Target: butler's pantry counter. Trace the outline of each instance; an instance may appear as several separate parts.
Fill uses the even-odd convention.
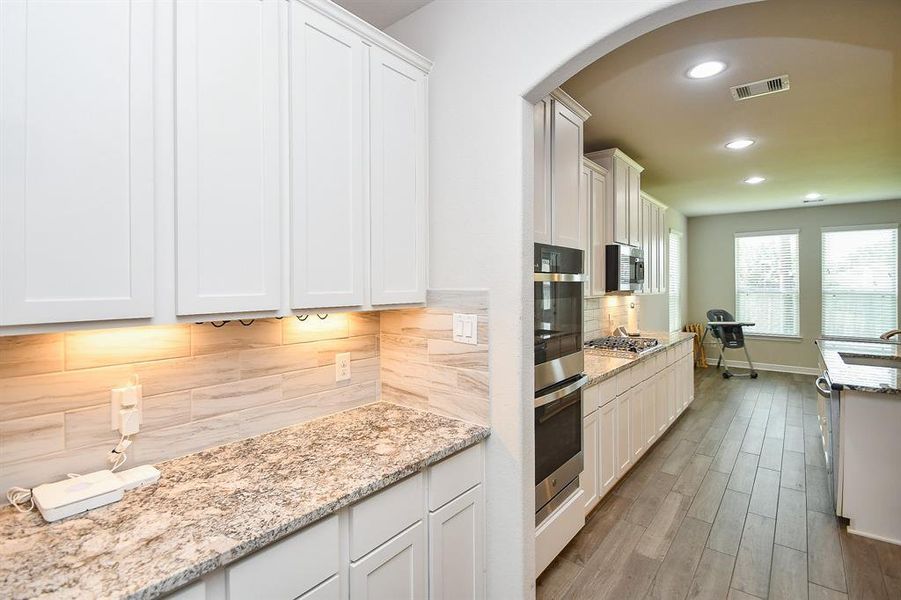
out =
[[[50,525],[37,512],[19,513],[10,507],[0,510],[0,579],[3,598],[32,598],[51,593],[54,598],[153,598],[207,576],[174,595],[189,598],[295,597],[315,589],[317,598],[352,597],[360,587],[384,584],[386,577],[373,581],[380,567],[402,552],[412,566],[407,581],[425,595],[425,585],[444,585],[444,592],[460,591],[460,581],[443,581],[427,562],[444,551],[465,557],[474,576],[466,592],[481,596],[483,558],[471,549],[483,545],[482,472],[482,441],[490,434],[487,428],[430,413],[380,402],[161,463],[159,484],[128,491],[122,501]],[[448,546],[462,534],[477,539],[463,551]],[[465,522],[470,531],[444,531]]]

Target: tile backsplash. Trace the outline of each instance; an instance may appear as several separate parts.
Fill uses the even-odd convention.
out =
[[[448,416],[487,425],[489,420],[488,353],[488,311],[487,292],[458,292],[430,291],[426,308],[394,311],[382,313],[381,326],[381,387],[383,400],[427,410]],[[453,311],[478,315],[477,345],[471,345],[453,342],[452,321]]]
[[[130,449],[128,465],[156,462],[378,400],[380,313],[333,313],[323,320],[312,314],[304,323],[294,318],[256,320],[247,327],[234,320],[218,328],[206,323],[0,337],[0,492],[13,485],[29,486],[63,477],[66,472],[84,472],[105,468],[107,454],[119,437],[111,428],[110,389],[129,383],[136,375],[143,388],[143,424]],[[334,382],[334,360],[337,352],[351,352],[352,380],[339,383]]]
[[[584,303],[584,337],[586,341],[602,336],[611,335],[617,326],[626,325],[630,331],[638,330],[640,305],[639,296],[608,295],[597,298],[585,298]]]
[[[0,337],[0,493],[14,485],[27,487],[63,478],[67,472],[86,472],[106,468],[106,457],[119,436],[111,427],[110,389],[128,384],[136,375],[143,388],[143,423],[130,448],[127,466],[157,462],[369,403],[380,399],[484,424],[488,423],[488,316],[486,291],[428,291],[428,308],[356,313],[333,313],[323,320],[312,314],[303,323],[296,318],[260,319],[245,327],[236,320],[215,328],[212,324],[187,324]],[[452,315],[454,311],[479,314],[478,346],[452,342]],[[335,383],[335,354],[350,351],[352,380]]]

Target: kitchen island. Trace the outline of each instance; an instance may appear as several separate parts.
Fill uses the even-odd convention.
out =
[[[901,452],[901,343],[873,341],[840,341],[819,339],[817,343],[823,375],[816,381],[819,395],[818,414],[827,469],[831,482],[830,490],[836,514],[850,519],[848,532],[901,545],[901,469],[897,466]]]

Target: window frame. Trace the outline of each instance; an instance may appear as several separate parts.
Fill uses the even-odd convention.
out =
[[[897,242],[896,251],[896,317],[901,318],[901,309],[898,305],[901,300],[901,223],[873,223],[867,224],[828,226],[820,227],[819,250],[820,272],[819,304],[820,310],[819,335],[820,339],[835,340],[847,340],[851,341],[862,340],[878,340],[878,337],[872,338],[868,337],[831,335],[824,332],[824,304],[823,299],[826,264],[824,260],[823,241],[823,234],[828,232],[861,231],[888,229],[895,229]]]
[[[739,291],[738,284],[737,244],[738,238],[761,237],[784,235],[795,235],[797,239],[797,268],[796,279],[797,285],[796,289],[797,301],[797,332],[788,334],[748,331],[744,332],[746,337],[759,338],[765,338],[774,340],[799,341],[803,339],[801,331],[801,287],[801,228],[768,230],[733,232],[732,259],[733,269],[733,286],[735,318],[740,320],[741,318],[737,311]]]
[[[685,316],[682,310],[682,276],[684,265],[684,255],[682,247],[684,236],[683,232],[670,228],[668,232],[666,248],[666,270],[668,321],[668,327],[670,332],[680,331],[684,325]],[[674,287],[670,271],[672,266],[670,244],[672,236],[677,236],[679,243],[679,268],[678,272],[679,278],[675,285],[679,292],[678,297],[677,309],[679,320],[683,322],[679,324],[673,330],[673,324],[670,320],[671,315],[670,304],[672,300]]]

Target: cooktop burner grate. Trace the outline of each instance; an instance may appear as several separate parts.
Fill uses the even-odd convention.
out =
[[[609,350],[634,354],[639,354],[651,350],[659,344],[658,340],[654,338],[609,336],[591,340],[586,343],[586,347],[598,349]]]

